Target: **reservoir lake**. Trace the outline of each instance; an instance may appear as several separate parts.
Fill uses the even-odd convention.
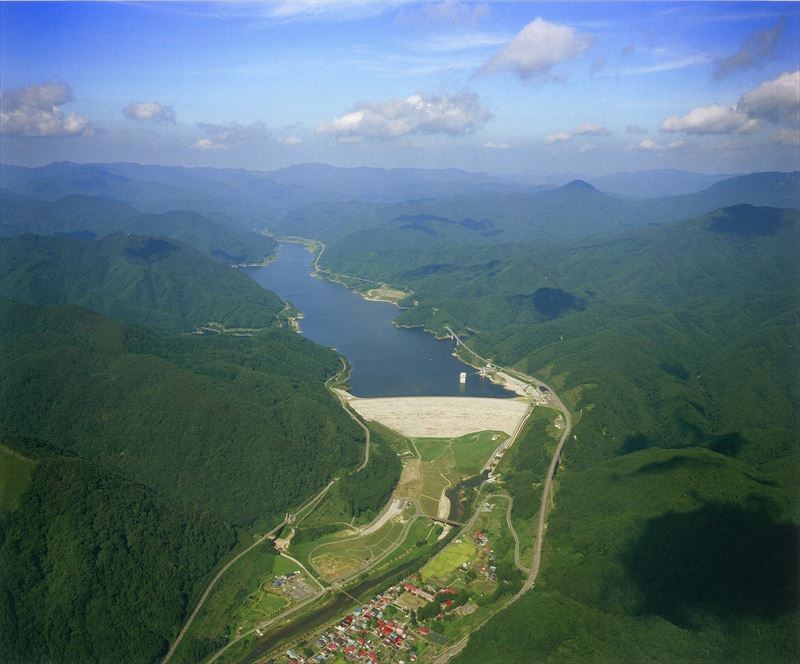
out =
[[[320,344],[334,348],[351,363],[350,392],[359,397],[410,396],[472,396],[509,398],[515,395],[477,374],[476,370],[453,357],[454,343],[449,340],[440,340],[418,328],[398,328],[392,323],[400,311],[392,303],[369,301],[340,284],[310,276],[313,269],[313,254],[301,244],[280,243],[278,258],[266,267],[250,267],[241,269],[262,286],[275,292],[304,315],[299,322],[302,335]],[[462,370],[467,373],[466,385],[459,384],[459,374]]]

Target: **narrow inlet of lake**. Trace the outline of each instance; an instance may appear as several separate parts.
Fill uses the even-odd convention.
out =
[[[435,339],[432,335],[420,329],[399,328],[392,324],[400,311],[391,303],[369,301],[340,284],[312,277],[313,257],[309,250],[300,244],[280,243],[278,258],[267,267],[242,268],[244,272],[262,286],[275,292],[282,298],[292,303],[303,315],[300,326],[303,335],[320,344],[334,348],[350,362],[352,369],[350,380],[351,393],[359,397],[403,396],[472,396],[509,398],[516,395],[479,376],[474,369],[462,363],[453,356],[454,345],[452,341]],[[466,385],[459,384],[459,373],[467,372]]]

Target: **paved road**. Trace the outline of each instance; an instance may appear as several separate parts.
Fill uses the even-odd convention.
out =
[[[241,558],[254,548],[279,532],[286,524],[286,518],[277,525],[277,526],[250,545],[225,564],[222,568],[213,578],[204,591],[194,609],[184,625],[175,641],[162,661],[162,664],[166,664],[171,658],[188,631],[191,625],[214,587],[227,570]],[[335,480],[333,480],[321,490],[321,491],[312,498],[310,503],[316,500],[326,493]]]
[[[516,567],[527,574],[529,570],[521,564],[520,557],[520,541],[512,522],[513,497],[507,494],[504,494],[507,499],[507,506],[506,517],[507,525],[515,541],[515,549],[514,554]]]
[[[554,392],[550,391],[564,419],[564,429],[551,459],[543,487],[539,513],[539,518],[533,560],[529,571],[529,575],[521,590],[517,595],[520,596],[529,590],[534,584],[540,568],[545,532],[547,525],[547,518],[549,514],[552,485],[558,466],[564,446],[571,432],[572,426],[571,414]]]
[[[370,448],[370,442],[371,436],[369,428],[352,412],[348,404],[342,399],[342,405],[344,409],[348,414],[362,429],[365,435],[365,446],[364,459],[360,466],[351,473],[361,472],[367,465],[369,460]]]
[[[549,512],[553,480],[556,473],[562,452],[572,428],[572,418],[570,412],[549,385],[537,379],[532,379],[547,388],[550,398],[550,405],[560,412],[564,420],[564,429],[552,456],[543,485],[534,551],[532,563],[528,569],[528,576],[521,589],[504,604],[501,608],[472,629],[471,633],[446,650],[435,660],[435,664],[443,664],[453,658],[466,647],[470,635],[485,625],[488,620],[507,608],[535,586],[535,582],[540,569],[544,540]],[[488,363],[485,359],[467,347],[448,327],[455,340],[475,357],[483,362]],[[519,373],[506,370],[502,370],[511,373]],[[519,565],[518,559],[514,561]],[[531,376],[526,379],[531,380]]]
[[[286,523],[286,518],[281,523],[268,533],[264,535],[238,554],[227,563],[223,567],[215,576],[208,585],[194,609],[175,641],[162,661],[162,664],[166,664],[170,659],[181,642],[214,586],[227,570],[243,556],[273,535],[280,531]]]
[[[330,385],[333,381],[341,377],[347,369],[344,359],[340,357],[342,364],[342,369],[336,374],[326,380],[325,385],[333,395],[337,397],[343,409],[358,425],[364,431],[365,439],[365,448],[364,459],[360,466],[351,472],[351,474],[359,472],[367,466],[369,460],[371,435],[369,429],[362,421],[357,414],[355,414],[349,405],[347,399],[343,397],[339,390],[332,389]]]

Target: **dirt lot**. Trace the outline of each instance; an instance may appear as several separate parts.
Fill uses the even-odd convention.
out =
[[[445,438],[461,436],[472,432],[488,430],[505,432],[511,436],[528,409],[528,404],[519,400],[473,397],[390,397],[369,399],[351,398],[348,403],[365,419],[376,421],[406,436],[414,438]]]
[[[422,462],[418,459],[409,459],[404,465],[399,482],[395,490],[394,495],[398,497],[402,497],[414,500],[419,500],[420,496],[420,489],[422,485]]]

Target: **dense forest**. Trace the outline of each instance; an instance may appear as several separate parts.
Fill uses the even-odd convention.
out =
[[[218,263],[189,247],[169,238],[130,235],[118,232],[95,241],[82,239],[29,235],[0,239],[0,254],[3,258],[0,268],[0,294],[19,301],[44,304],[71,303],[80,304],[117,319],[150,325],[172,332],[188,332],[212,322],[229,327],[264,328],[276,323],[276,315],[283,307],[283,303],[275,294],[260,287],[245,275]]]
[[[320,487],[335,470],[358,463],[364,436],[323,387],[323,380],[339,368],[338,356],[287,330],[275,328],[245,338],[226,335],[206,337],[173,337],[118,323],[86,309],[70,305],[40,307],[1,301],[3,354],[0,396],[5,406],[0,417],[0,433],[23,435],[66,447],[78,455],[98,461],[181,502],[241,525],[267,524]]]
[[[77,457],[52,454],[52,445],[37,449],[29,440],[24,445],[38,462],[16,510],[0,512],[0,657],[3,661],[148,662],[164,651],[197,589],[196,585],[238,540],[233,527],[206,513],[162,499],[155,491]]]

